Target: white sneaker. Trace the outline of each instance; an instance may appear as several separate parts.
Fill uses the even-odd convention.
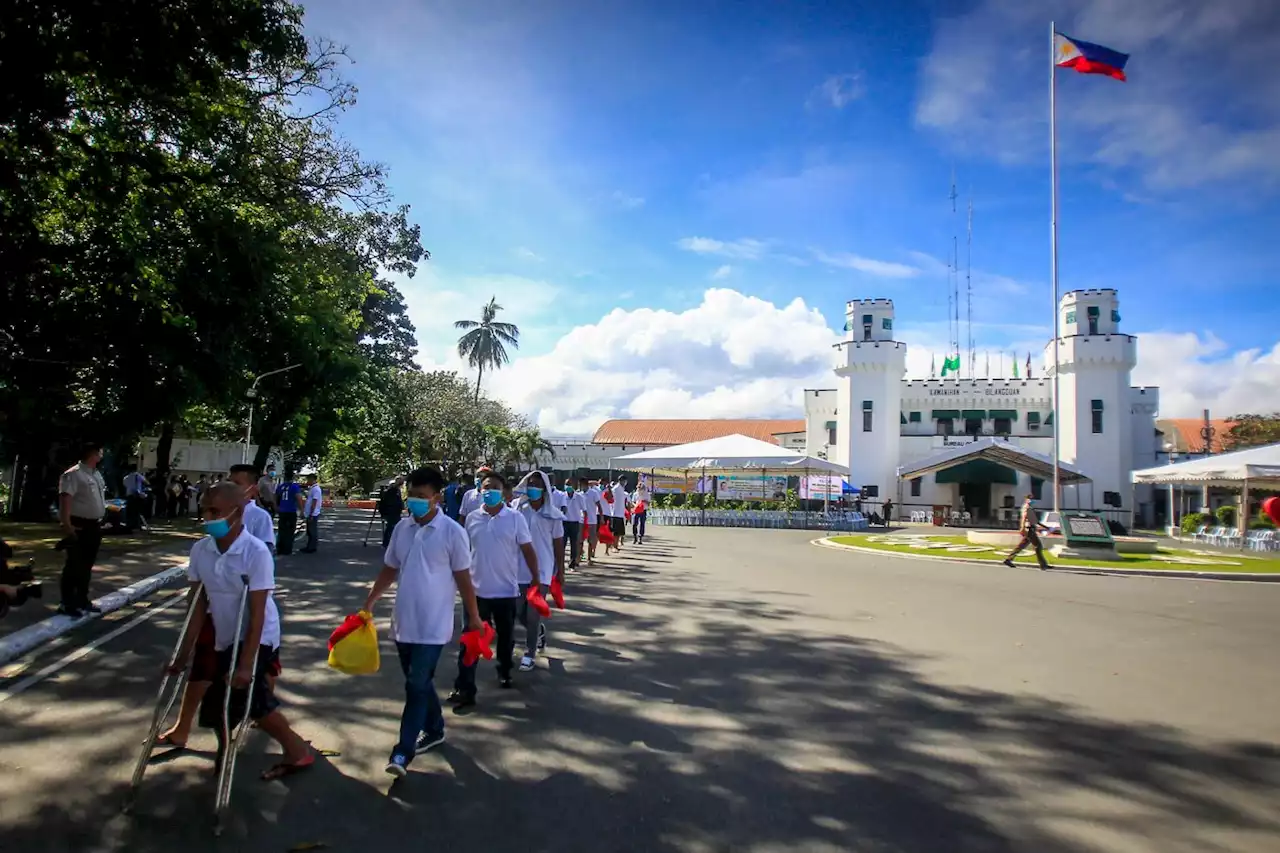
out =
[[[529,672],[535,670],[535,662],[534,658],[528,655],[524,655],[521,660],[518,668],[520,672]]]

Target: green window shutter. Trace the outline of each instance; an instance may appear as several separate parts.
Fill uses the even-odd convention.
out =
[[[873,315],[862,315],[862,324],[867,325],[872,324],[873,320]]]
[[[944,420],[952,420],[960,418],[961,414],[959,410],[932,410],[931,416],[933,419]]]
[[[907,418],[905,414],[900,412],[900,424],[904,425],[908,423]]]
[[[1040,412],[1029,412],[1026,419],[1028,427],[1035,426],[1039,426],[1040,422]]]
[[[1070,324],[1071,323],[1077,323],[1076,312],[1074,311],[1068,311],[1065,316],[1065,322]]]
[[[825,424],[825,429],[829,430],[837,428],[837,421],[826,421]]]
[[[994,418],[1007,419],[1015,421],[1018,419],[1018,412],[1015,410],[989,410],[989,417]]]
[[[1049,413],[1045,419],[1044,422],[1045,425],[1052,425],[1054,421],[1053,413]]]
[[[862,409],[865,411],[869,411],[873,409],[873,401],[866,400],[862,402]]]
[[[1087,309],[1087,315],[1090,317],[1098,317],[1100,314],[1100,310],[1098,306],[1089,306]]]
[[[986,410],[963,410],[962,415],[965,419],[984,419],[988,416]]]
[[[908,419],[910,423],[920,423],[922,419],[921,416],[921,412],[917,411],[909,412],[909,417]]]
[[[892,320],[888,318],[884,318],[882,321],[882,328],[885,330],[892,330]]]
[[[1118,311],[1119,310],[1111,310],[1111,318],[1113,322],[1118,323],[1122,320]]]
[[[1103,405],[1103,401],[1099,399],[1094,399],[1091,403],[1091,411],[1103,411],[1104,407]]]

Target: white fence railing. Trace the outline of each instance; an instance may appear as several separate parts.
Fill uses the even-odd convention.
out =
[[[774,511],[702,509],[651,509],[647,510],[647,520],[651,523],[669,526],[695,526],[784,529],[806,529],[840,531],[860,531],[869,529],[869,520],[859,512],[835,513],[815,513]]]

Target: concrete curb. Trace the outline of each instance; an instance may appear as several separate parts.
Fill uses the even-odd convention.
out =
[[[1181,579],[1186,580],[1212,580],[1246,582],[1280,583],[1280,573],[1261,573],[1131,569],[1102,568],[1084,565],[1055,563],[1048,571],[1056,571],[1100,575]],[[828,548],[917,560],[954,563],[961,563],[992,566],[1001,564],[996,561],[957,557],[893,552],[844,544],[831,541],[829,537],[811,540],[810,544]],[[1038,572],[1037,567],[1015,564],[1015,568]]]
[[[86,615],[76,619],[66,615],[58,614],[33,625],[28,626],[0,639],[0,667],[77,627],[102,617],[97,614]],[[102,615],[113,612],[129,604],[146,597],[178,580],[185,580],[187,573],[187,565],[183,564],[143,579],[99,598],[94,603],[102,609]]]

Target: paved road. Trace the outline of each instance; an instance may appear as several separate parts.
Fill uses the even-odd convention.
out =
[[[1280,820],[1273,806],[1280,774],[1280,680],[1275,677],[1280,587],[1263,585],[1111,578],[910,561],[814,548],[802,532],[660,529],[654,542],[570,580],[570,610],[553,618],[551,662],[510,692],[483,689],[476,713],[450,718],[449,743],[393,786],[381,770],[397,724],[400,684],[393,667],[366,679],[341,676],[325,668],[324,637],[360,599],[375,568],[376,550],[358,545],[364,525],[353,516],[336,522],[321,555],[282,560],[286,673],[280,691],[298,728],[318,746],[341,752],[308,774],[268,785],[253,778],[275,747],[257,734],[242,757],[231,829],[220,843],[209,835],[210,758],[192,754],[152,767],[137,815],[116,812],[180,607],[167,609],[19,694],[0,694],[0,838],[5,851],[286,851],[311,842],[330,850],[623,851],[1035,851],[1233,851],[1280,850]],[[70,643],[32,662],[28,675],[76,648]],[[77,639],[91,639],[138,616],[135,610]],[[455,667],[449,663],[437,682],[446,691]]]

